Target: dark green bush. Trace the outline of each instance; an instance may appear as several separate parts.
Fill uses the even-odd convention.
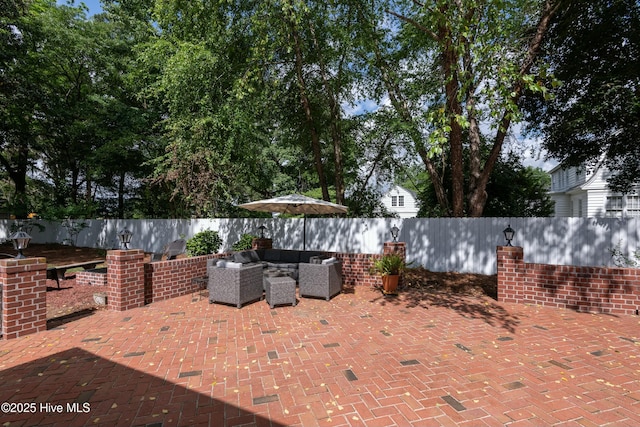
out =
[[[239,251],[248,250],[252,248],[252,243],[253,239],[257,238],[257,236],[250,234],[243,234],[238,242],[234,243],[232,247],[233,251]]]
[[[217,231],[207,229],[195,234],[192,238],[187,241],[186,249],[189,256],[197,256],[217,253],[222,244],[222,240]]]

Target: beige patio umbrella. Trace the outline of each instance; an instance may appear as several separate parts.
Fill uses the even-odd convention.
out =
[[[303,229],[303,250],[306,250],[306,215],[311,214],[322,215],[340,213],[347,213],[348,208],[342,205],[297,194],[292,194],[273,198],[260,200],[238,205],[238,206],[248,210],[264,212],[274,212],[292,214],[304,214]]]

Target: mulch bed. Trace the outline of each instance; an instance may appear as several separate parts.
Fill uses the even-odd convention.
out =
[[[70,271],[65,274],[65,279],[60,281],[60,290],[55,280],[47,279],[47,319],[59,324],[61,319],[68,320],[101,308],[93,301],[93,294],[97,292],[105,292],[104,286],[85,286],[76,284],[74,271]],[[23,252],[26,257],[46,257],[47,264],[52,266],[69,264],[106,258],[106,252],[101,249],[81,247],[76,247],[58,244],[31,244]],[[0,246],[0,253],[16,253],[11,244],[5,244]]]
[[[406,270],[403,279],[403,286],[409,289],[419,289],[424,292],[443,293],[470,296],[487,296],[493,299],[497,299],[497,275],[487,275],[471,273],[443,272],[432,272],[426,269],[420,267]]]
[[[94,302],[93,295],[94,293],[106,291],[106,286],[94,285],[82,285],[76,284],[75,278],[71,277],[60,281],[60,289],[58,289],[55,280],[47,280],[47,318],[48,320],[70,315],[74,313],[79,313],[101,309],[105,306],[99,306]]]

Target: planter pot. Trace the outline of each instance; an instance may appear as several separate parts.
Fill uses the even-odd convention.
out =
[[[102,306],[106,305],[107,301],[107,297],[106,293],[94,293],[93,296],[94,302],[98,305]]]
[[[400,275],[384,275],[382,276],[383,288],[383,292],[386,294],[397,294],[397,289]]]

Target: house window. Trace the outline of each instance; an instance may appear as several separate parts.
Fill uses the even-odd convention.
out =
[[[398,196],[398,206],[400,207],[404,207],[404,196]]]
[[[640,195],[627,195],[625,196],[613,196],[607,197],[606,210],[606,216],[611,217],[640,217]]]
[[[621,217],[623,210],[623,196],[607,196],[605,207],[605,216],[610,217]]]
[[[629,216],[640,216],[640,196],[636,195],[629,195],[627,196],[626,197],[626,215]]]
[[[398,197],[396,196],[391,196],[391,206],[394,207],[398,206]]]
[[[578,217],[583,217],[583,199],[579,199],[578,204],[579,202],[578,209]]]

